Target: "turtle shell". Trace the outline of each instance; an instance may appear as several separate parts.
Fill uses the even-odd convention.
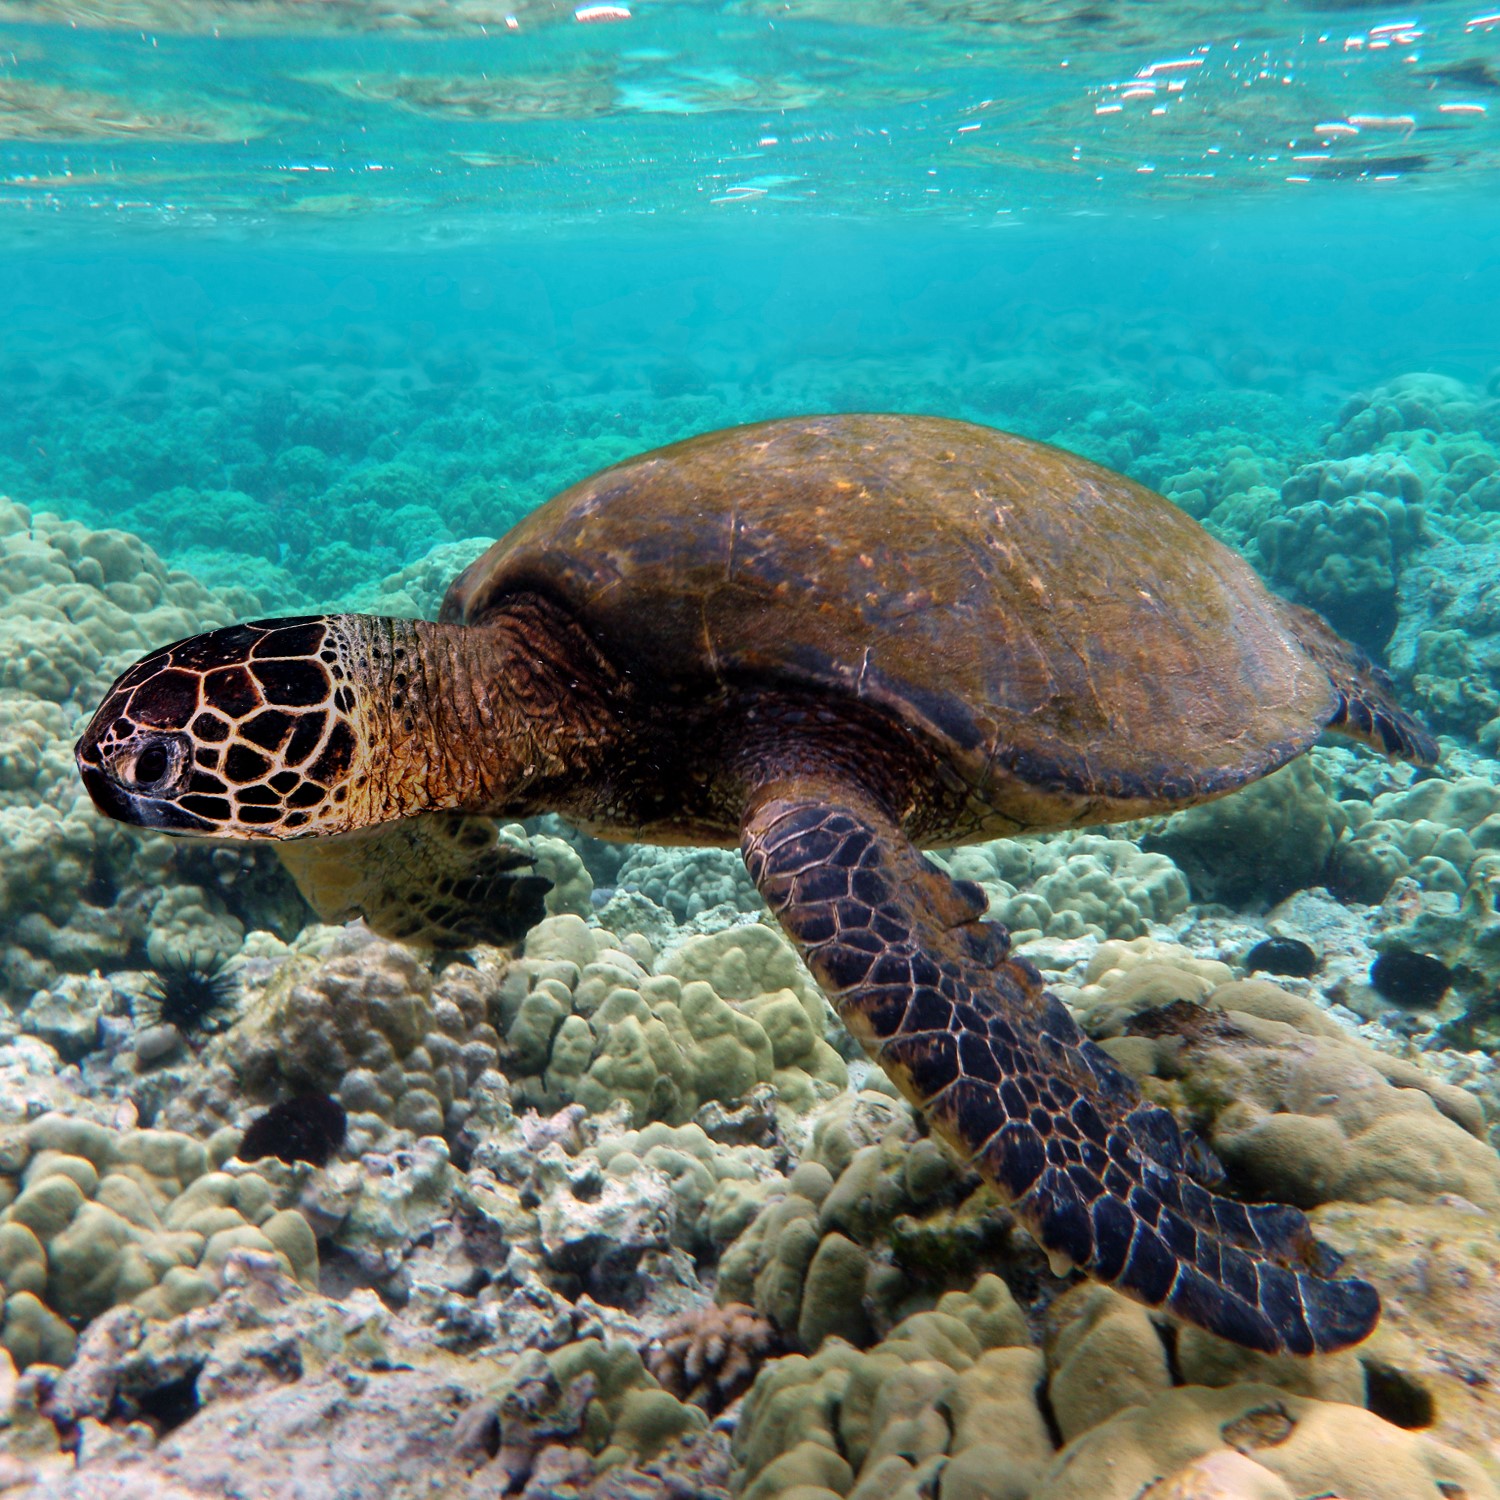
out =
[[[441,618],[479,624],[517,594],[541,594],[562,605],[638,689],[663,705],[751,691],[811,693],[830,703],[854,700],[894,717],[940,768],[958,773],[981,812],[964,837],[1121,818],[1214,795],[1258,777],[1306,748],[1340,707],[1330,676],[1299,640],[1293,610],[1268,592],[1245,561],[1163,497],[1102,467],[1056,448],[962,421],[907,415],[836,415],[773,421],[715,432],[636,457],[594,475],[535,510],[454,581]]]

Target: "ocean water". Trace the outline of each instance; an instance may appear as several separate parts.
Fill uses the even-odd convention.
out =
[[[752,1222],[637,1249],[622,1277],[593,1281],[547,1240],[531,1282],[501,1255],[449,1285],[430,1263],[475,1201],[475,1171],[516,1187],[512,1122],[400,1104],[438,1064],[409,1062],[384,1115],[359,1091],[380,1068],[314,1028],[295,1045],[340,1051],[342,1072],[295,1064],[265,1040],[281,991],[334,961],[394,974],[431,1010],[433,975],[496,973],[504,958],[392,958],[321,927],[269,854],[130,833],[93,811],[70,749],[115,676],[148,649],[237,619],[343,610],[431,617],[451,576],[539,503],[609,463],[698,432],[788,414],[882,411],[954,416],[1053,443],[1157,488],[1245,556],[1277,593],[1318,610],[1391,676],[1395,696],[1443,738],[1431,772],[1331,744],[1245,795],[1171,819],[958,856],[1092,1035],[1121,1032],[1100,1007],[1202,1000],[1270,937],[1309,943],[1316,967],[1277,982],[1459,1136],[1378,1150],[1339,1115],[1341,1178],[1257,1156],[1246,1126],[1159,1088],[1227,1159],[1230,1193],[1328,1211],[1387,1202],[1387,1240],[1407,1245],[1413,1214],[1472,1213],[1476,1261],[1438,1266],[1447,1295],[1416,1299],[1406,1264],[1346,1227],[1339,1246],[1386,1297],[1389,1340],[1337,1378],[1259,1374],[1460,1456],[1410,1458],[1426,1495],[1487,1495],[1499,1480],[1499,1211],[1500,865],[1500,201],[1500,13],[1477,2],[1416,7],[1065,0],[633,0],[616,6],[474,0],[0,0],[0,807],[0,1198],[44,1177],[30,1122],[62,1114],[119,1136],[155,1126],[219,1146],[261,1110],[314,1089],[349,1106],[340,1218],[313,1168],[268,1169],[275,1209],[307,1218],[329,1301],[369,1295],[409,1322],[407,1350],[463,1352],[493,1373],[525,1346],[555,1354],[592,1335],[659,1343],[670,1319],[737,1285],[769,1330],[751,1358],[817,1352],[823,1332],[869,1349],[900,1319],[1001,1270],[1038,1340],[1066,1283],[1006,1249],[938,1276],[908,1267],[889,1227],[846,1229],[875,1266],[862,1303],[810,1319],[744,1271]],[[141,1437],[141,1474],[288,1495],[335,1427],[275,1461],[228,1446],[211,1474],[227,1394],[163,1415],[147,1398],[179,1374],[121,1375],[74,1462],[66,1412],[48,1449],[18,1413],[47,1400],[102,1314],[130,1301],[163,1318],[243,1284],[188,1256],[204,1294],[152,1302],[165,1275],[86,1277],[42,1235],[37,1275],[0,1247],[1,1341],[27,1376],[0,1436],[0,1495],[101,1495],[126,1421],[201,1437],[177,1470]],[[670,966],[669,953],[762,912],[733,858],[611,849],[548,821],[513,830],[593,929],[637,935],[630,962],[715,982],[722,1002],[755,1005],[784,984]],[[528,1149],[573,1107],[594,1152],[611,1097],[634,1127],[682,1128],[740,1097],[564,1087],[551,1026],[497,987],[486,1024],[515,1114],[539,1110]],[[754,1399],[719,1418],[720,1452],[680,1460],[705,1496],[817,1483],[846,1495],[870,1465],[799,1469]],[[808,1109],[833,1107],[855,1057],[830,1021],[825,1069],[776,1061],[788,1123],[761,1183],[813,1159]],[[1247,1062],[1242,1110],[1333,1119],[1353,1075],[1277,1096]],[[1059,1418],[1061,1356],[1047,1346],[1046,1453],[1102,1428],[1115,1409]],[[347,1208],[362,1161],[400,1183],[404,1230]],[[417,1209],[422,1141],[449,1157],[446,1208]],[[181,970],[220,998],[163,1035]],[[370,1471],[401,1496],[428,1458],[384,1454]],[[1235,1388],[1250,1366],[1185,1378],[1174,1351],[1162,1385]],[[1330,1484],[1374,1484],[1348,1428]],[[601,1463],[602,1429],[578,1418],[558,1444]],[[451,1338],[456,1286],[496,1312]],[[660,1454],[638,1435],[607,1450],[637,1476]],[[530,1466],[506,1493],[577,1495]],[[1016,1496],[1072,1496],[1037,1465]],[[1144,963],[1158,976],[1132,999],[1110,981]],[[311,1301],[275,1315],[313,1346]],[[903,1463],[961,1461],[953,1434]],[[318,1274],[272,1239],[312,1297]],[[617,1045],[595,1024],[585,1071]]]

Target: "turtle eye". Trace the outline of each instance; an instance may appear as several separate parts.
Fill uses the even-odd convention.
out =
[[[155,785],[165,777],[170,767],[170,759],[166,746],[158,741],[147,745],[130,765],[124,768],[123,780],[136,787],[145,787]]]

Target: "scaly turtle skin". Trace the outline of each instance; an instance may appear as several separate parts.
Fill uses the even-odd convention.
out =
[[[1139,816],[1215,797],[1275,769],[1333,727],[1389,753],[1430,762],[1436,747],[1361,655],[1316,617],[1268,594],[1245,563],[1163,498],[1077,457],[984,428],[942,419],[867,415],[782,420],[710,434],[616,465],[558,496],[523,521],[453,584],[437,624],[347,616],[267,621],[214,632],[151,654],[122,677],[78,744],[80,773],[101,810],[135,824],[203,835],[272,838],[320,912],[427,939],[513,938],[540,915],[544,881],[522,874],[484,820],[554,810],[605,838],[739,844],[761,892],[856,1036],[955,1151],[993,1181],[1054,1258],[1250,1348],[1311,1354],[1362,1340],[1379,1316],[1374,1288],[1342,1278],[1295,1208],[1234,1202],[1202,1186],[1204,1154],[1083,1035],[998,925],[984,923],[981,890],[945,876],[919,848]]]

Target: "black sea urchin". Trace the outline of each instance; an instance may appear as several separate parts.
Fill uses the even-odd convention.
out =
[[[325,1094],[308,1092],[273,1106],[254,1120],[245,1131],[236,1155],[242,1161],[253,1161],[273,1155],[286,1163],[305,1161],[319,1167],[327,1163],[342,1145],[346,1130],[346,1114],[340,1102]]]
[[[137,1018],[151,1025],[173,1024],[185,1037],[217,1028],[215,1024],[237,996],[238,980],[221,957],[202,958],[196,954],[187,954],[163,960],[157,964],[155,972],[147,981],[137,1006]]]
[[[1396,1005],[1411,1009],[1430,1009],[1439,1003],[1453,983],[1453,971],[1436,957],[1404,948],[1394,948],[1383,953],[1373,961],[1370,972],[1370,985],[1384,998]]]
[[[1299,939],[1274,936],[1260,941],[1245,955],[1244,963],[1248,972],[1262,971],[1282,976],[1311,977],[1321,965],[1317,953],[1310,945]]]

